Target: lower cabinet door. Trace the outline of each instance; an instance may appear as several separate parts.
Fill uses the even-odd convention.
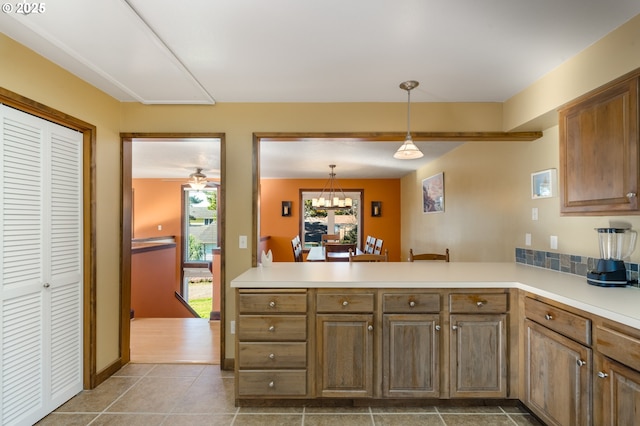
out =
[[[590,391],[591,387],[592,355],[591,349],[580,344],[532,321],[525,319],[525,348],[524,352],[525,362],[525,393],[523,402],[548,425],[557,425],[570,426],[591,424],[591,412]]]
[[[440,396],[439,375],[439,343],[440,337],[439,314],[384,314],[383,319],[383,397],[427,397],[436,398]]]
[[[372,314],[323,314],[317,316],[317,376],[318,396],[327,397],[339,397],[354,398],[371,397],[373,393],[373,343],[374,335]]]
[[[627,425],[640,425],[640,372],[624,366],[603,356],[598,356],[596,360],[595,376],[594,409],[594,424],[606,426]]]
[[[450,349],[450,394],[451,398],[470,397],[477,397],[498,398],[507,396],[508,372],[506,314],[493,314],[489,315],[450,315],[451,326]]]

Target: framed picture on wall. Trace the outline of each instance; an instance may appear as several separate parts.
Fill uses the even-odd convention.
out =
[[[550,169],[541,171],[531,174],[531,199],[554,197],[556,194],[556,169]]]
[[[422,180],[422,203],[423,213],[439,213],[444,212],[444,173],[442,172]]]

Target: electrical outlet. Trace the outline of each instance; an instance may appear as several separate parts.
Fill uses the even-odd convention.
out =
[[[234,321],[230,321],[230,332],[231,334],[235,334],[236,332],[236,322]]]
[[[537,221],[538,219],[538,208],[534,207],[533,209],[532,207],[532,220]]]
[[[550,248],[553,249],[558,249],[558,237],[556,236],[550,236]]]
[[[530,233],[526,233],[525,236],[525,245],[527,246],[531,246],[531,235]]]
[[[162,229],[162,225],[158,225],[157,228],[160,232]]]
[[[247,247],[248,242],[247,241],[247,236],[243,235],[240,235],[239,238],[239,248],[242,249],[246,249]]]

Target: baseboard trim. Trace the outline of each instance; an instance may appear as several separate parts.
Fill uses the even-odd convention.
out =
[[[118,359],[96,374],[91,389],[93,389],[102,383],[122,368],[122,359],[118,357]]]

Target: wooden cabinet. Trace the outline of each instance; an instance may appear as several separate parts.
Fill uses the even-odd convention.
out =
[[[580,336],[590,336],[590,325],[590,321],[577,315],[539,301],[527,298],[525,302],[524,341],[524,393],[521,398],[525,405],[549,425],[591,425],[591,390],[592,350],[587,346],[585,341],[579,342],[562,334],[567,329],[567,324],[579,324],[586,329],[569,331]],[[543,322],[544,326],[534,321],[533,319]]]
[[[508,369],[507,321],[508,298],[506,294],[463,293],[449,295],[449,303],[451,332],[449,353],[450,361],[450,394],[451,398],[468,397],[507,397]]]
[[[374,308],[375,294],[366,292],[342,291],[337,292],[318,290],[316,298],[316,343],[317,347],[316,366],[316,394],[320,397],[364,398],[373,396],[374,322]]]
[[[594,91],[564,106],[559,112],[560,144],[560,185],[561,213],[566,214],[639,214],[638,196],[639,162],[638,73],[634,72]]]
[[[238,359],[236,367],[236,398],[245,397],[275,398],[288,397],[306,397],[310,395],[308,363],[308,322],[307,311],[308,307],[306,290],[239,290],[237,302],[238,319],[236,349]]]
[[[595,358],[594,379],[594,424],[601,425],[640,425],[640,331],[614,324],[603,322],[596,327],[596,348],[599,353]]]
[[[382,353],[383,370],[382,375],[382,393],[384,397],[393,397],[436,398],[440,396],[440,342],[441,338],[440,297],[439,293],[415,291],[398,293],[385,291],[382,295],[383,324]]]

